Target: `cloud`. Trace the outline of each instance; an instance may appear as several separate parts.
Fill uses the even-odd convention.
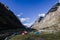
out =
[[[45,16],[44,12],[43,14],[38,14],[39,18],[40,16],[44,17]]]
[[[29,18],[20,18],[21,22],[25,22],[26,21],[27,22],[31,19]]]
[[[22,15],[17,15],[19,17]]]
[[[59,2],[60,4],[60,0],[58,0]]]
[[[28,27],[29,27],[34,23],[32,22],[30,23],[25,23],[24,25]]]
[[[21,14],[17,14],[18,18],[19,17],[24,13],[19,13]]]
[[[24,25],[28,27],[30,27],[33,23],[34,22],[30,22],[30,18],[20,18],[20,19],[23,24]]]

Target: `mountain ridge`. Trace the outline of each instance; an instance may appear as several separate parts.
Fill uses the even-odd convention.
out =
[[[60,3],[56,3],[47,13],[43,19],[39,22],[35,22],[35,24],[31,27],[39,31],[40,30],[48,30],[46,29],[51,30],[59,30],[60,26],[59,27],[60,23],[60,20],[59,22],[60,18],[59,19],[60,15],[60,11],[59,13],[60,9]]]

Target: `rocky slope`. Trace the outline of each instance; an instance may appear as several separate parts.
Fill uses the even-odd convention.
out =
[[[25,27],[20,21],[9,8],[5,5],[1,3],[0,4],[0,38],[3,37],[5,37],[12,34],[12,33],[20,31],[18,32],[20,32],[27,29]]]
[[[31,27],[38,30],[59,30],[60,28],[60,3],[58,3],[54,5],[48,12],[45,17],[41,20],[39,18],[40,22],[36,21],[38,22],[34,22],[36,23]]]
[[[8,6],[3,5],[5,4],[0,3],[0,30],[7,29],[12,29],[21,28],[22,27],[23,29],[23,26],[21,22],[20,21],[9,8],[6,7]]]

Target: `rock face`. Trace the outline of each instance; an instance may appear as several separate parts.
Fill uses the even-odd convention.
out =
[[[24,28],[24,27],[20,21],[14,14],[9,8],[8,10],[8,7],[1,3],[0,4],[0,30],[9,29],[15,29],[20,28]]]
[[[14,14],[8,7],[1,3],[0,4],[0,37],[2,37],[3,36],[4,38],[4,34],[6,36],[10,34],[12,33],[10,32],[14,32],[19,30],[20,31],[25,30],[25,27],[20,21]]]
[[[40,22],[36,21],[38,22],[34,22],[36,23],[31,27],[38,30],[59,30],[60,28],[60,3],[58,3],[54,5],[48,12],[42,20],[41,21],[39,18]]]

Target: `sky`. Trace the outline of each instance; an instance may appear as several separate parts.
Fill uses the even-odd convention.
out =
[[[44,16],[49,10],[52,6],[58,2],[58,0],[0,0],[0,2],[1,2],[9,7],[10,10],[14,12],[14,13],[19,19],[22,23],[22,24],[27,26],[30,27],[37,19],[38,18],[41,16]]]

